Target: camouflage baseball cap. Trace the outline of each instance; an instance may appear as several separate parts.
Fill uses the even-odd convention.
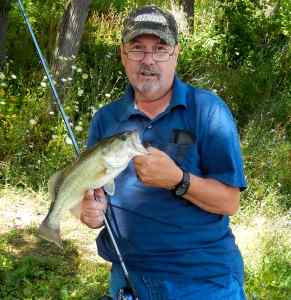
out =
[[[178,42],[178,31],[176,22],[174,16],[170,13],[165,11],[154,5],[148,5],[136,9],[132,11],[124,21],[123,25],[122,38],[122,42],[125,43],[129,42],[139,35],[146,34],[152,34],[159,37],[161,39],[166,43],[172,46],[176,45]]]

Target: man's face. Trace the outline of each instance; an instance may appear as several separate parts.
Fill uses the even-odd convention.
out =
[[[141,35],[129,43],[123,44],[121,47],[121,55],[122,63],[129,80],[135,91],[135,96],[136,100],[143,99],[141,100],[153,101],[158,99],[165,95],[170,89],[172,85],[175,72],[179,50],[178,44],[174,47],[167,45],[157,37],[153,35]],[[167,61],[155,61],[152,53],[148,52],[167,52],[172,54]],[[129,58],[127,53],[133,51],[143,51],[147,52],[141,60],[135,61]]]

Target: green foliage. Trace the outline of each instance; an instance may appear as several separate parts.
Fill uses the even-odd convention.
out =
[[[276,97],[277,102],[290,102],[290,80],[291,76],[289,67],[291,62],[290,49],[290,1],[280,1],[276,9],[276,3],[268,5],[264,2],[245,0],[237,0],[235,1],[217,1],[220,3],[214,28],[206,40],[208,51],[208,62],[211,58],[210,70],[207,70],[216,82],[216,89],[230,104],[240,122],[245,123],[253,116],[249,113],[267,109]],[[285,115],[285,123],[287,119],[286,112],[281,106],[276,109],[278,114]]]
[[[16,77],[12,69],[15,63],[9,60],[6,65],[6,73],[0,73],[0,111],[0,124],[1,130],[0,141],[1,149],[0,160],[4,161],[0,167],[0,182],[5,183],[10,182],[15,185],[25,185],[29,182],[34,188],[41,186],[47,181],[47,177],[54,173],[59,166],[72,159],[72,151],[71,146],[65,144],[65,140],[66,134],[62,123],[58,120],[46,112],[49,96],[42,86],[37,86],[35,81],[29,82],[33,86],[32,90],[20,72]]]
[[[63,13],[65,4],[68,1],[62,0],[49,0],[45,1],[39,0],[24,0],[23,2],[30,22],[31,22],[34,32],[49,61],[53,52],[59,20]],[[39,63],[32,41],[22,17],[18,4],[15,3],[11,8],[9,15],[9,21],[6,46],[8,55],[16,62],[17,66],[22,66],[21,71],[25,75],[36,69]],[[24,52],[27,55],[23,55]]]
[[[89,76],[88,80],[84,80],[84,73],[79,73],[75,78],[78,89],[82,89],[85,95],[80,102],[80,111],[84,112],[85,111],[92,107],[97,108],[109,101],[111,101],[120,97],[126,83],[125,76],[120,62],[120,58],[118,52],[120,47],[115,43],[100,42],[102,41],[96,37],[94,44],[83,45],[82,54],[80,57],[80,63],[82,70],[87,70]],[[78,90],[72,88],[72,93],[78,94]],[[90,66],[89,70],[87,66]]]
[[[127,0],[118,0],[108,1],[102,0],[104,1],[92,1],[91,9],[99,14],[107,13],[110,10],[120,11],[124,10],[127,6],[128,2]]]
[[[233,1],[227,1],[220,1],[220,11],[217,18],[216,31],[221,37],[223,41],[220,47],[221,52],[221,57],[225,56],[224,60],[231,66],[236,66],[241,64],[250,57],[254,59],[261,56],[267,55],[271,55],[273,51],[280,50],[286,43],[290,34],[290,14],[290,1],[279,1],[273,4],[266,1],[237,0]]]
[[[92,10],[99,14],[109,13],[108,12],[108,11],[113,10],[113,11],[122,12],[127,11],[139,6],[153,4],[157,5],[164,6],[166,1],[160,0],[151,0],[153,1],[147,0],[118,0],[108,1],[105,0],[101,1],[92,1],[92,7],[91,5]]]
[[[245,162],[246,173],[249,187],[242,195],[242,206],[244,211],[248,211],[265,214],[273,217],[281,213],[290,209],[291,185],[290,179],[291,177],[291,143],[287,139],[286,130],[282,124],[275,123],[270,112],[258,117],[247,125],[242,133],[242,144]]]
[[[83,299],[90,300],[97,299],[107,292],[108,283],[108,267],[92,262],[81,260],[77,250],[71,243],[66,242],[64,252],[49,244],[39,240],[34,237],[36,232],[34,228],[29,228],[24,230],[13,230],[6,234],[1,236],[0,241],[0,298],[8,300],[17,299],[41,299],[52,300]]]
[[[261,242],[262,250],[262,254],[261,261],[258,268],[254,269],[255,268],[246,267],[246,290],[249,300],[263,299],[266,300],[285,300],[290,298],[291,294],[291,272],[290,274],[291,263],[290,265],[291,257],[290,245],[286,243],[284,235],[277,232],[275,234],[271,234]]]

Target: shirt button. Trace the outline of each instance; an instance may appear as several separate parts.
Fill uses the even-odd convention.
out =
[[[151,129],[152,127],[152,125],[148,125],[147,128],[147,129]]]

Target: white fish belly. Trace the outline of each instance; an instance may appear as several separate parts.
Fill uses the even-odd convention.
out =
[[[96,166],[94,170],[92,167],[92,162],[90,168],[87,168],[88,164],[84,163],[77,168],[65,178],[61,185],[59,189],[52,209],[50,213],[49,219],[49,223],[59,223],[65,211],[69,210],[80,203],[82,200],[86,191],[93,188],[98,188],[104,186],[104,177],[108,176],[100,176],[101,172],[100,171],[101,168]]]

